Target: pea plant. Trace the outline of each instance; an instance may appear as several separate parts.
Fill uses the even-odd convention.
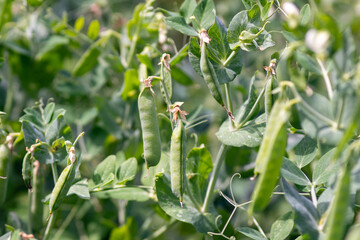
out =
[[[187,0],[170,4],[163,1],[147,0],[136,5],[134,1],[99,1],[3,0],[0,6],[0,239],[188,239],[321,240],[358,239],[360,235],[360,144],[359,140],[360,94],[360,64],[357,50],[360,31],[358,27],[359,5],[348,1],[311,1],[245,0],[239,1]]]

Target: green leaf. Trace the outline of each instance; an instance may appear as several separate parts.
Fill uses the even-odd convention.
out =
[[[226,58],[231,54],[230,50],[222,62],[216,61],[214,55],[216,53],[210,54],[212,50],[209,50],[210,61],[213,66],[218,79],[220,84],[228,83],[234,80],[240,73],[242,69],[241,57],[241,53],[237,52],[236,54],[229,62],[225,67],[224,65]],[[196,72],[202,77],[202,74],[200,68],[200,47],[198,43],[196,38],[190,38],[189,55],[189,59],[191,64]],[[218,49],[214,50],[220,52],[222,47],[218,44],[214,44]],[[213,36],[209,35],[211,38]]]
[[[300,13],[300,25],[304,26],[308,24],[310,22],[311,18],[311,12],[310,5],[308,4],[306,4],[301,8]]]
[[[252,228],[246,227],[237,227],[235,230],[250,238],[250,239],[259,240],[267,240],[267,238],[262,235],[259,231]]]
[[[244,146],[251,147],[255,147],[259,146],[262,140],[262,136],[265,130],[266,123],[264,113],[258,117],[256,119],[252,120],[247,123],[241,128],[239,130],[233,129],[231,124],[228,119],[222,124],[219,130],[216,134],[217,137],[222,144],[238,147]]]
[[[23,120],[22,123],[22,131],[24,135],[24,139],[26,147],[30,148],[32,144],[35,144],[37,139],[38,139],[41,141],[45,142],[45,137],[42,131],[35,126],[33,124],[26,120]]]
[[[270,234],[270,239],[273,240],[285,240],[290,234],[293,228],[294,225],[293,214],[291,210],[290,212],[288,212],[283,215],[272,224]]]
[[[133,157],[125,161],[120,165],[116,175],[117,180],[117,184],[125,184],[126,182],[134,179],[137,172],[137,162],[136,158]]]
[[[336,129],[328,123],[323,121],[311,112],[300,103],[296,105],[297,107],[300,119],[301,125],[305,133],[310,137],[314,139],[317,139],[324,143],[331,145],[336,145],[341,138],[344,133],[338,129]],[[331,109],[331,103],[326,98],[319,94],[314,92],[309,98],[304,94],[302,94],[302,97],[305,102],[317,112],[322,115],[335,122]]]
[[[302,235],[308,234],[311,239],[318,239],[319,232],[317,227],[319,219],[319,215],[317,211],[311,201],[306,198],[298,193],[295,189],[291,187],[287,181],[282,178],[281,181],[281,185],[285,194],[285,198],[295,211],[295,224],[297,228],[298,228]]]
[[[317,63],[313,58],[306,54],[300,51],[295,51],[295,55],[296,59],[302,67],[303,67],[308,71],[316,74],[321,75],[321,71]]]
[[[216,18],[215,23],[210,29],[209,28],[208,34],[211,39],[210,43],[208,44],[208,48],[209,48],[213,51],[209,51],[214,53],[220,60],[225,61],[228,55],[229,49],[230,51],[229,47],[226,36],[227,36],[227,30],[225,26],[219,18]]]
[[[106,199],[110,198],[113,199],[117,199],[142,202],[150,199],[150,193],[144,189],[143,188],[135,187],[122,187],[118,188],[115,188],[96,192],[92,192],[91,195],[101,199]]]
[[[183,16],[185,19],[187,24],[191,23],[190,22],[190,18],[193,14],[194,10],[195,9],[197,5],[196,0],[185,0],[182,4],[179,11],[182,17]]]
[[[210,154],[203,144],[198,147],[194,147],[188,154],[186,162],[186,174],[188,181],[190,193],[188,193],[192,195],[196,198],[198,205],[202,205],[205,193],[206,185],[208,177],[213,167],[213,165]]]
[[[99,188],[103,188],[105,187],[109,188],[113,186],[113,181],[115,180],[116,162],[116,156],[114,155],[110,155],[102,161],[100,163],[95,169],[93,175],[92,179],[94,183],[95,186],[90,186],[91,189]]]
[[[281,173],[283,177],[295,184],[303,186],[310,186],[311,184],[310,180],[308,178],[305,173],[300,170],[295,164],[287,158],[284,157],[282,164]]]
[[[158,174],[155,181],[156,183],[156,193],[160,207],[169,215],[174,218],[180,221],[189,223],[193,225],[198,232],[204,233],[215,230],[215,216],[211,213],[203,213],[193,206],[191,200],[185,197],[183,207],[181,207],[179,200],[172,192],[170,185],[170,180],[166,176],[162,174]]]
[[[174,66],[171,69],[171,75],[172,79],[173,79],[177,82],[183,85],[188,86],[192,85],[193,84],[193,80],[190,76],[185,73],[185,71],[178,67]]]
[[[195,17],[201,28],[207,30],[214,24],[215,20],[215,15],[214,10],[215,12],[215,6],[213,0],[202,0],[196,7],[194,10],[193,15]],[[197,23],[193,20],[190,21],[193,23],[193,26],[197,26]],[[202,29],[197,29],[200,30]]]
[[[59,51],[61,47],[69,45],[70,41],[69,38],[57,35],[53,35],[45,42],[37,54],[35,58],[36,59],[39,61],[45,60],[45,58],[49,55],[53,54],[55,51]]]
[[[164,20],[166,24],[178,31],[186,35],[191,36],[196,36],[198,35],[196,31],[186,23],[185,18],[181,16],[174,16],[172,17],[168,17]]]
[[[317,162],[314,169],[312,179],[314,185],[320,185],[326,183],[331,175],[339,170],[338,169],[339,164],[337,164],[331,161],[334,154],[335,154],[336,148],[333,148],[322,156]]]
[[[120,227],[113,228],[110,235],[110,240],[119,240],[117,239],[126,240],[135,240],[138,232],[137,231],[137,226],[135,221],[134,218],[130,217],[127,217],[126,224],[125,224]]]
[[[108,63],[112,70],[113,70],[119,73],[122,73],[124,70],[125,69],[120,59],[120,56],[110,55],[112,54],[107,54],[104,56],[104,60]]]
[[[261,20],[264,21],[268,18],[269,12],[274,2],[274,0],[261,0],[263,1],[259,1],[259,4],[261,12]]]
[[[74,194],[78,196],[79,198],[84,199],[90,199],[90,195],[88,186],[88,182],[87,179],[83,179],[83,180],[77,182],[71,186],[67,194],[67,196],[69,196]]]
[[[100,24],[98,20],[93,20],[90,24],[88,28],[88,34],[89,38],[93,40],[97,38],[99,34],[100,28]]]
[[[76,31],[81,31],[83,28],[85,20],[84,17],[85,16],[81,16],[77,18],[75,22],[74,27]]]
[[[144,185],[154,187],[155,185],[155,176],[160,173],[170,173],[170,168],[169,166],[170,162],[170,158],[169,151],[162,151],[161,156],[160,162],[156,166],[148,168],[147,170],[146,164],[143,164],[142,174],[141,179],[141,183]]]
[[[260,18],[260,10],[257,4],[251,9],[242,11],[233,17],[229,25],[227,36],[230,48],[233,50],[240,48],[245,51],[251,51],[258,50],[262,51],[269,47],[271,47],[275,45],[271,38],[271,35],[265,30],[258,26]]]
[[[295,162],[296,164],[300,169],[304,167],[314,160],[317,154],[318,149],[317,146],[317,142],[311,138],[307,136],[306,136],[296,145],[295,150]]]
[[[85,74],[91,70],[97,65],[98,61],[98,57],[100,56],[101,52],[99,48],[96,44],[93,44],[87,49],[78,61],[75,66],[72,73],[73,76],[77,77],[81,76]]]
[[[130,100],[136,99],[139,93],[139,89],[140,83],[138,76],[138,73],[136,69],[129,69],[125,72],[124,83],[121,94],[121,96],[125,101]]]
[[[242,2],[246,10],[250,10],[253,6],[253,0],[242,0]]]
[[[254,83],[255,83],[256,73],[258,72],[255,72],[255,73],[251,79],[250,82],[249,87],[248,96],[245,102],[241,105],[239,110],[235,118],[235,122],[240,124],[241,123],[247,118],[257,99],[256,90]],[[259,112],[255,110],[251,116],[249,116],[249,119],[252,119],[252,116],[256,114]]]

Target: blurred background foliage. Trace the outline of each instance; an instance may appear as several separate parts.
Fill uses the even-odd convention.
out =
[[[65,119],[71,127],[74,136],[85,130],[85,135],[80,142],[82,161],[80,171],[83,178],[90,178],[95,167],[108,155],[123,152],[127,158],[136,157],[140,167],[143,163],[141,137],[137,108],[137,96],[141,78],[139,68],[140,62],[146,65],[148,75],[158,75],[159,68],[158,63],[162,53],[168,53],[172,56],[189,41],[187,37],[163,25],[163,10],[178,11],[182,1],[156,0],[153,5],[156,11],[150,11],[142,25],[133,55],[127,60],[135,30],[137,5],[144,1],[132,0],[47,0],[0,0],[0,79],[0,109],[7,113],[4,120],[7,132],[20,132],[21,125],[17,120],[24,114],[23,109],[33,106],[41,98],[43,102],[54,101],[57,107],[66,109]],[[73,196],[67,198],[54,226],[58,229],[75,204],[78,210],[60,239],[117,239],[119,235],[126,237],[121,239],[145,239],[162,227],[168,226],[156,239],[205,239],[191,224],[172,221],[154,201],[126,202],[122,200],[108,200],[93,198],[89,201],[80,200]],[[208,121],[189,130],[198,134],[200,143],[204,143],[214,158],[219,145],[215,135],[226,114],[211,97],[203,80],[194,71],[186,58],[171,71],[174,82],[174,99],[185,102],[182,108],[191,113],[201,106],[201,113]],[[272,35],[275,45],[263,52],[242,52],[241,59],[243,66],[242,72],[234,81],[231,88],[235,110],[244,102],[251,77],[257,71],[256,85],[260,87],[264,85],[265,73],[263,67],[268,65],[272,53],[283,50],[287,43],[281,32],[287,26],[282,15],[278,13],[271,18],[267,29]],[[21,227],[27,220],[27,192],[20,175],[22,158],[25,154],[25,147],[23,143],[16,146],[9,182],[8,199],[5,206],[10,212],[8,222]],[[360,0],[317,1],[318,7],[332,19],[341,33],[347,28],[351,29],[357,49],[360,43]],[[244,179],[252,176],[251,166],[256,152],[246,147],[240,148],[231,147],[226,156],[225,163],[221,171],[217,188],[227,193],[230,179],[233,173],[241,171]],[[270,231],[271,224],[290,209],[281,196],[274,198],[259,220],[266,232]],[[215,2],[217,14],[227,26],[235,14],[244,9],[242,0],[219,0]],[[239,203],[247,201],[253,188],[253,182],[241,179],[234,182],[234,193]],[[215,205],[223,219],[227,219],[233,208],[222,197],[216,196]],[[167,120],[160,120],[161,138],[170,139],[171,129]],[[246,225],[248,220],[245,213],[238,211],[232,221],[233,226]],[[166,105],[157,94],[158,112],[166,112]],[[309,1],[303,0],[292,1],[299,9]],[[50,192],[53,184],[45,181],[46,192]],[[162,30],[169,37],[160,41]],[[140,184],[140,174],[133,181]],[[45,175],[51,180],[49,168]],[[164,140],[163,149],[169,148]],[[231,227],[226,230],[233,234]]]

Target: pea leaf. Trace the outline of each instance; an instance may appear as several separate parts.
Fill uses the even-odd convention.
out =
[[[167,176],[163,174],[158,174],[155,181],[156,185],[156,193],[158,201],[160,206],[167,214],[176,219],[180,221],[189,223],[193,225],[197,231],[204,233],[215,230],[215,215],[212,213],[203,213],[193,206],[191,200],[185,196],[183,207],[180,206],[179,199],[172,193],[169,180]]]
[[[189,194],[193,195],[197,201],[200,206],[203,202],[203,198],[204,199],[207,180],[208,176],[213,168],[213,165],[210,154],[203,144],[198,147],[194,147],[188,154],[186,162],[186,174],[188,181],[190,193]]]
[[[139,89],[140,83],[138,76],[137,70],[135,69],[128,69],[125,73],[124,84],[122,89],[121,96],[124,100],[132,100],[137,98],[139,93]]]
[[[250,238],[250,239],[259,240],[267,240],[267,238],[263,236],[260,232],[252,228],[246,227],[237,227],[235,230]]]
[[[311,138],[307,136],[306,136],[296,145],[295,150],[295,162],[297,166],[301,169],[307,165],[312,161],[313,161],[317,154],[318,149],[317,146],[317,142]]]
[[[219,58],[215,58],[214,55],[216,53],[210,54],[212,50],[209,50],[210,61],[213,66],[218,79],[220,84],[228,83],[234,80],[241,72],[242,68],[242,64],[240,59],[242,54],[238,51],[235,56],[228,62],[226,66],[224,66],[226,59],[231,53],[231,51],[228,52],[221,62],[214,60]],[[190,38],[189,55],[189,60],[195,71],[202,77],[202,74],[200,68],[200,47],[198,43],[196,38]],[[216,50],[214,51],[220,52],[222,47],[218,44],[214,44]],[[213,37],[209,34],[210,38]]]
[[[307,186],[311,185],[311,183],[307,176],[306,177],[305,173],[300,170],[294,163],[287,158],[284,158],[282,164],[281,173],[283,177],[292,182],[295,184],[303,186]]]
[[[75,30],[77,31],[81,31],[83,29],[84,23],[85,21],[84,16],[80,16],[80,17],[76,19],[74,26]]]
[[[66,46],[70,43],[70,42],[69,38],[61,36],[55,35],[53,36],[51,36],[43,45],[37,54],[35,58],[40,61],[43,60],[47,57],[47,55],[51,54],[55,51],[61,50],[60,49],[61,47]]]
[[[300,13],[300,25],[304,26],[308,24],[310,22],[311,18],[311,12],[310,5],[308,4],[306,4],[301,8]]]
[[[190,18],[193,14],[194,10],[195,9],[197,5],[196,0],[185,0],[182,4],[180,8],[180,13],[185,19],[187,24],[191,23],[190,22]]]
[[[127,200],[132,201],[130,200],[141,202],[146,201],[150,199],[150,193],[144,189],[143,188],[135,187],[119,187],[121,188],[116,188],[99,191],[95,192],[91,192],[91,195],[101,199],[109,199],[107,198],[116,199]]]
[[[85,74],[91,70],[97,65],[98,61],[98,57],[100,56],[101,52],[99,48],[96,44],[93,44],[87,49],[78,61],[75,66],[72,73],[74,75],[73,76],[77,77],[81,76]]]
[[[196,19],[197,20],[197,24],[194,20],[190,20],[193,24],[193,26],[197,26],[199,22],[201,28],[207,30],[214,24],[215,20],[215,6],[213,0],[202,0],[196,7],[194,10],[193,15]]]
[[[88,185],[87,179],[82,179],[82,180],[77,182],[71,186],[67,194],[67,196],[69,196],[74,194],[78,196],[79,198],[84,199],[90,199],[90,195]]]
[[[258,117],[246,123],[243,127],[238,130],[235,129],[233,130],[230,122],[227,120],[222,124],[219,130],[216,134],[217,137],[222,144],[238,147],[246,146],[249,147],[254,147],[259,146],[262,140],[263,132],[264,134],[266,124],[265,119],[265,115],[263,114]]]
[[[261,27],[258,27],[258,23],[260,18],[260,10],[257,4],[252,9],[248,10],[244,10],[234,16],[229,25],[227,36],[230,48],[233,50],[240,48],[245,51],[251,51],[258,50],[262,51],[266,49],[275,45],[271,38],[271,36],[266,30],[262,30]]]
[[[198,36],[197,31],[191,27],[187,24],[185,18],[181,16],[171,16],[173,17],[168,17],[164,20],[166,24],[178,31],[186,35],[191,36]]]
[[[259,3],[261,14],[261,20],[264,21],[268,18],[269,12],[273,4],[274,0],[261,0],[263,1],[259,1]]]
[[[116,156],[114,155],[110,155],[102,161],[100,163],[95,169],[93,174],[92,181],[94,182],[90,182],[90,189],[101,188],[111,188],[115,179],[116,163]]]
[[[98,20],[93,20],[90,24],[88,30],[88,34],[89,38],[93,40],[97,38],[99,34],[100,28],[100,24]]]
[[[134,179],[137,171],[137,161],[134,157],[127,160],[122,163],[121,164],[117,170],[116,179],[117,177],[117,184],[125,184],[126,182],[131,180]]]
[[[283,177],[281,180],[281,185],[285,193],[285,197],[289,204],[291,205],[295,212],[295,224],[297,228],[298,228],[302,235],[308,235],[312,239],[318,239],[319,234],[317,226],[319,219],[319,215],[317,211],[311,201],[301,195],[293,188],[290,185]]]
[[[340,165],[331,161],[333,156],[335,153],[336,149],[334,148],[329,151],[322,156],[317,162],[314,169],[312,179],[314,185],[320,185],[326,183],[331,175],[337,171],[338,171],[337,167]]]
[[[270,234],[270,239],[273,240],[283,240],[287,238],[290,234],[293,228],[294,225],[293,214],[291,210],[290,212],[288,212],[283,215],[272,224]]]
[[[307,135],[313,139],[317,139],[324,143],[331,145],[336,145],[341,138],[343,134],[343,132],[337,129],[335,129],[328,123],[320,119],[311,112],[301,104],[297,104],[297,107],[302,128]],[[331,104],[326,98],[321,95],[317,93],[313,93],[312,96],[308,97],[304,94],[302,94],[302,97],[307,104],[313,108],[313,109],[329,119],[335,122],[331,108]]]
[[[314,59],[305,53],[304,53],[300,51],[295,51],[295,57],[298,63],[308,71],[316,74],[321,75],[321,71],[318,64],[317,63]]]

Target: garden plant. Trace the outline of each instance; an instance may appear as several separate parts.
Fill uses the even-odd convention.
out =
[[[180,1],[82,0],[0,0],[0,239],[149,239],[167,239],[342,240],[360,240],[360,63],[359,59],[360,35],[360,3],[356,1],[295,0],[291,1],[267,0],[190,0]]]

